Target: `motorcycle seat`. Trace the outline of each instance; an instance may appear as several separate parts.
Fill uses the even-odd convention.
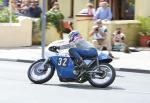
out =
[[[83,56],[81,57],[85,60],[86,59],[92,60],[96,60],[97,59],[97,55],[93,55],[91,56]],[[75,60],[75,58],[71,56],[72,60]]]
[[[98,55],[97,51],[95,50],[97,49],[92,49],[90,50],[86,50],[83,52],[82,50],[81,54],[79,51],[79,55],[84,59],[96,59]],[[73,49],[69,49],[73,51],[74,48],[71,48]],[[74,57],[70,55],[73,59]],[[70,50],[70,52],[71,52],[71,51]]]

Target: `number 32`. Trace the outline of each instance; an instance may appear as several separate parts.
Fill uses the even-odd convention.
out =
[[[68,59],[66,58],[58,58],[58,65],[61,66],[67,66],[67,63]]]

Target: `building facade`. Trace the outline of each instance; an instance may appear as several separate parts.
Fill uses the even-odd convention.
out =
[[[113,15],[113,20],[127,20],[131,19],[131,20],[135,18],[137,16],[150,16],[150,12],[147,11],[150,9],[149,3],[150,5],[150,0],[105,0],[108,1],[110,7],[111,7]],[[66,18],[71,17],[75,17],[76,13],[77,15],[81,9],[85,8],[87,3],[89,2],[93,2],[94,3],[94,7],[97,8],[98,6],[98,4],[100,0],[47,0],[47,9],[50,9],[55,1],[58,1],[59,2],[61,11],[62,11]],[[39,1],[42,2],[42,0]]]

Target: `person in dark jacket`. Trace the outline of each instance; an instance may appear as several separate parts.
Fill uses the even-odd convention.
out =
[[[30,3],[30,7],[28,9],[28,15],[29,17],[38,18],[40,17],[42,12],[41,8],[37,5],[35,1],[34,1]]]

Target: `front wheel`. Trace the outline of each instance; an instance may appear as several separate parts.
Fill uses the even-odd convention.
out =
[[[109,64],[100,64],[99,66],[95,65],[89,75],[89,82],[92,86],[102,88],[104,88],[112,84],[115,79],[116,75],[116,73],[113,67]]]
[[[48,63],[44,65],[43,64],[45,60],[46,59],[41,59],[37,61],[32,64],[29,68],[28,72],[27,73],[28,77],[33,83],[40,84],[44,83],[51,79],[54,74],[55,69],[49,64]]]

